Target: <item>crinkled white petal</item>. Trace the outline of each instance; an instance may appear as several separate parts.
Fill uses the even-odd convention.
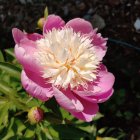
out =
[[[58,86],[64,88],[71,87],[69,88],[74,88],[80,85],[85,86],[86,86],[86,83],[95,80],[97,76],[97,69],[100,63],[97,56],[96,57],[96,52],[91,42],[92,42],[89,38],[89,37],[81,35],[81,33],[75,33],[72,28],[64,28],[60,30],[58,30],[54,29],[46,34],[44,38],[41,39],[36,41],[38,50],[35,54],[35,56],[38,62],[42,65],[44,69],[43,73],[43,77],[46,79],[55,86]]]

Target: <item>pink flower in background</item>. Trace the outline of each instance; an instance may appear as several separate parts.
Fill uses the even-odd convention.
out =
[[[101,37],[101,33],[96,33],[96,31],[89,22],[83,19],[79,18],[73,19],[66,23],[58,16],[50,15],[47,19],[44,24],[43,31],[43,35],[37,34],[38,33],[28,34],[24,33],[18,29],[14,28],[12,32],[16,44],[15,47],[15,53],[16,57],[23,67],[21,78],[22,84],[25,89],[30,95],[43,101],[47,101],[49,99],[54,96],[57,101],[64,109],[68,111],[77,118],[86,121],[91,121],[98,111],[98,103],[101,103],[109,99],[113,92],[114,76],[109,72],[108,72],[106,67],[102,64],[102,60],[105,54],[107,49],[106,44],[106,39]]]

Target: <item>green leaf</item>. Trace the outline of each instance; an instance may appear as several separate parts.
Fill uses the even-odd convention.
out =
[[[59,138],[59,134],[55,129],[54,130],[52,126],[48,126],[49,133],[50,133],[54,140],[57,139],[58,140]]]
[[[11,139],[11,136],[12,138],[15,134],[14,130],[15,131],[17,130],[13,129],[13,127],[15,119],[13,118],[11,118],[10,122],[7,129],[6,130],[2,135],[1,137],[0,135],[0,139],[5,140]]]
[[[89,134],[84,131],[72,125],[66,125],[60,124],[62,125],[52,125],[53,129],[57,132],[58,132],[60,140],[61,139],[67,139],[67,138],[71,139],[75,138],[73,139],[80,139],[80,138],[88,136],[88,135]]]
[[[49,112],[48,112],[46,113],[45,114],[45,119],[52,124],[62,124],[62,119],[57,116],[53,113]]]
[[[118,140],[116,138],[110,137],[98,137],[97,140]]]
[[[80,126],[79,128],[89,133],[93,133],[93,127],[89,125],[87,126]]]
[[[6,102],[6,103],[0,106],[0,127],[3,122],[4,126],[8,121],[8,116],[9,112],[8,111],[10,106],[10,102]]]
[[[33,139],[35,134],[35,133],[34,129],[27,129],[24,135],[24,136],[27,140],[27,138]]]
[[[48,109],[48,110],[53,112],[54,114],[60,118],[62,118],[62,117],[59,106],[56,101],[54,97],[52,98],[45,103],[45,105]]]
[[[15,57],[15,56],[13,48],[8,48],[10,49],[5,49],[6,54],[8,54],[8,55],[13,57],[14,59]]]
[[[44,126],[39,127],[41,126],[37,125],[36,129],[36,133],[38,140],[50,140],[51,139],[52,140],[52,138],[49,134],[49,138],[48,136],[48,132],[47,131],[43,131],[45,130],[41,128]],[[47,136],[46,134],[47,132]]]
[[[21,69],[9,63],[4,62],[0,62],[0,69],[5,71],[11,76],[19,80],[20,80],[20,77]]]
[[[1,92],[8,96],[12,97],[16,95],[16,90],[15,90],[10,87],[9,86],[7,83],[1,80],[0,81],[0,92]]]
[[[103,117],[105,116],[99,112],[98,112],[94,118],[93,117],[93,121],[96,121],[102,118]]]
[[[17,130],[17,134],[20,135],[22,135],[22,131],[26,129],[26,127],[20,120],[16,119]]]
[[[107,127],[102,127],[104,128],[100,128],[98,131],[98,134],[103,134],[107,129]]]
[[[125,111],[124,114],[125,119],[128,120],[132,119],[133,115],[134,117],[133,113],[129,111]]]
[[[0,50],[0,62],[4,62],[4,58],[2,52]]]
[[[60,111],[62,115],[62,118],[65,120],[71,120],[75,118],[67,111],[62,108],[60,108]],[[77,121],[77,120],[76,119],[76,121]]]
[[[9,100],[10,100],[12,104],[11,106],[12,110],[16,105],[16,109],[17,108],[24,110],[27,110],[28,108],[28,107],[25,102],[21,101],[19,97],[18,99],[18,95],[16,91],[17,90],[15,90],[10,87],[9,86],[8,84],[3,81],[0,80],[0,92],[4,93],[8,98],[9,96]]]
[[[6,135],[6,136],[1,139],[4,140],[11,140],[9,139],[15,135],[13,130],[11,128]]]
[[[8,103],[8,101],[7,97],[0,96],[0,106],[6,103],[7,101]]]
[[[46,19],[48,16],[48,8],[47,5],[44,11],[44,18]]]

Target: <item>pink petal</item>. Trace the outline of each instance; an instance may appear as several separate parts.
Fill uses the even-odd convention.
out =
[[[47,87],[45,88],[32,81],[32,80],[28,78],[24,70],[23,70],[21,74],[21,81],[24,88],[31,96],[39,99],[43,101],[46,101],[53,96],[53,94],[52,87]]]
[[[77,97],[81,102],[84,108],[85,109],[81,112],[73,112],[72,110],[71,114],[75,116],[77,118],[88,122],[92,121],[92,119],[97,113],[99,109],[98,104],[96,103],[90,102],[87,100],[83,99],[79,97]]]
[[[49,15],[47,18],[46,22],[45,23],[44,22],[43,33],[47,33],[48,31],[54,29],[52,28],[58,29],[62,29],[60,28],[64,27],[65,23],[61,18],[61,17],[54,15]]]
[[[98,75],[98,77],[94,82],[90,83],[88,83],[88,85],[87,89],[85,89],[82,87],[78,88],[80,89],[75,89],[72,91],[80,96],[94,96],[92,95],[96,96],[94,95],[98,96],[103,94],[107,92],[112,89],[112,88],[114,84],[115,78],[113,74],[109,72],[107,72],[106,66],[105,68],[102,64],[100,67],[100,69]]]
[[[114,84],[115,78],[113,74],[109,72],[104,71],[100,71],[98,77],[99,75],[99,80],[98,80],[94,82],[98,84],[96,85],[99,89],[100,88],[99,94],[98,92],[97,95],[101,95],[101,94],[106,92],[110,90],[110,88],[111,90]],[[94,83],[93,84],[94,86]]]
[[[34,34],[27,34],[27,38],[30,40],[35,41],[40,39],[44,37],[43,36],[37,33],[32,33]]]
[[[36,43],[34,41],[27,39],[29,38],[25,38],[23,39],[22,39],[18,45],[20,47],[25,48],[23,49],[27,52],[25,53],[32,54],[36,51]]]
[[[16,44],[18,44],[22,41],[21,40],[25,39],[29,39],[30,40],[35,41],[42,38],[43,36],[37,33],[30,34],[24,33],[20,30],[16,28],[13,28],[12,31],[13,37]]]
[[[31,35],[27,34],[29,35],[25,34],[27,35],[23,37],[25,38],[20,39],[20,41],[17,45],[16,43],[15,50],[15,55],[19,62],[23,65],[24,69],[30,69],[31,71],[38,72],[42,70],[41,66],[40,65],[37,61],[35,57],[34,58],[34,54],[36,51],[36,44],[33,40],[37,39],[37,38],[42,37],[38,34],[29,34]],[[27,37],[27,36],[31,39],[33,39],[31,40],[30,41]],[[21,30],[20,33],[22,33]]]
[[[34,72],[32,69],[32,71],[29,69],[24,69],[25,72],[28,78],[32,80],[34,82],[43,87],[51,86],[48,82],[47,84],[47,80],[42,77],[43,74],[40,72]]]
[[[96,30],[95,30],[90,33],[91,39],[94,41],[92,41],[94,48],[95,48],[98,59],[101,61],[105,55],[107,50],[107,45],[106,47],[107,42],[107,38],[103,38],[100,33],[96,33]]]
[[[112,95],[114,91],[113,89],[109,90],[108,92],[100,94],[101,95],[96,95],[93,97],[91,97],[97,100],[97,103],[102,103],[108,100]]]
[[[79,94],[79,96],[85,100],[85,101],[93,103],[102,103],[108,100],[112,95],[114,90],[112,89],[108,91],[104,93],[103,93],[100,95],[84,96],[80,96]]]
[[[83,110],[83,106],[79,100],[74,96],[72,92],[68,89],[65,91],[63,91],[65,90],[61,91],[55,87],[53,87],[54,93],[54,95],[58,103],[65,109],[69,111],[79,112]]]
[[[26,36],[21,30],[20,30],[16,28],[13,28],[12,31],[13,37],[16,44],[19,44],[22,39],[27,37]]]
[[[70,20],[66,25],[66,27],[70,27],[74,29],[75,32],[80,32],[86,34],[90,33],[93,29],[91,23],[81,18],[77,18]]]

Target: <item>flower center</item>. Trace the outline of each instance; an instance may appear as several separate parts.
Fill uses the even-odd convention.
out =
[[[69,88],[74,88],[81,85],[84,86],[89,82],[90,82],[96,79],[97,75],[97,69],[100,63],[96,54],[96,50],[94,48],[93,44],[91,43],[92,41],[89,37],[81,35],[81,33],[75,33],[72,28],[63,28],[65,29],[58,30],[54,29],[46,34],[44,38],[36,41],[38,50],[35,54],[35,56],[37,60],[43,67],[43,74],[42,76],[55,86],[61,87],[65,89],[66,88],[71,87]]]

